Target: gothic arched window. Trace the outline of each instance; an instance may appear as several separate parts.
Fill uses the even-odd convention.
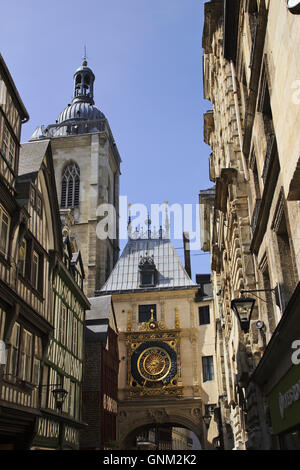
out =
[[[62,180],[61,203],[61,208],[69,208],[79,206],[79,198],[80,176],[80,170],[78,166],[74,161],[64,168],[62,175]]]

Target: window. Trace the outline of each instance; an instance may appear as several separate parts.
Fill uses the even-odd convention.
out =
[[[26,281],[30,283],[32,287],[42,295],[43,291],[43,282],[44,262],[42,253],[39,251],[40,247],[32,238],[24,238],[19,245],[18,266],[19,272],[26,280]]]
[[[143,287],[154,287],[156,283],[156,273],[157,275],[156,267],[154,261],[153,254],[152,256],[148,256],[147,252],[146,254],[143,258],[142,255],[139,264],[140,286]]]
[[[31,205],[37,212],[40,216],[42,213],[42,199],[37,189],[33,186],[31,186],[30,197],[30,201]]]
[[[31,381],[32,367],[33,340],[33,336],[30,332],[23,328],[22,343],[21,352],[21,356],[20,371],[19,375],[22,380],[29,382]]]
[[[77,356],[78,344],[78,325],[77,320],[74,316],[73,323],[73,341],[72,350],[75,356],[76,354]]]
[[[16,152],[16,144],[6,126],[4,125],[3,131],[2,146],[2,151],[4,155],[4,156],[11,167],[14,168]]]
[[[32,378],[32,382],[37,385],[39,385],[40,379],[41,364],[42,354],[42,341],[40,337],[35,336],[34,349],[33,371]]]
[[[214,371],[213,360],[213,356],[205,356],[201,358],[203,359],[202,360],[203,378],[203,382],[209,381],[213,381],[214,379]]]
[[[9,162],[12,167],[14,166],[15,157],[16,151],[16,145],[12,138],[11,140],[10,138],[9,151]]]
[[[4,124],[3,132],[2,146],[2,150],[5,157],[7,157],[9,145],[9,134],[8,130]]]
[[[61,207],[66,208],[79,206],[79,200],[80,178],[80,170],[77,164],[73,162],[66,167],[63,172],[62,177],[61,200]]]
[[[37,290],[39,287],[39,256],[37,252],[35,251],[33,251],[32,268],[32,273],[31,280],[33,285]]]
[[[62,305],[60,318],[59,337],[59,341],[63,344],[65,344],[66,340],[67,322],[67,317],[68,313],[67,309],[65,305]]]
[[[139,305],[139,321],[140,323],[145,322],[149,322],[151,319],[153,314],[153,320],[156,321],[157,319],[156,310],[156,306],[155,304],[153,305]]]
[[[0,250],[5,256],[7,253],[8,237],[9,227],[9,223],[10,219],[7,213],[0,207]]]
[[[24,381],[33,383],[37,385],[39,384],[40,376],[42,353],[42,339],[23,327],[23,326],[16,322],[13,327],[10,344],[8,351],[6,369],[6,373],[9,379],[14,381],[18,378]]]
[[[20,344],[20,325],[19,323],[15,323],[13,327],[11,338],[11,345],[9,351],[8,350],[7,371],[9,377],[16,377],[18,373],[19,352]]]
[[[75,417],[75,413],[76,395],[76,386],[75,382],[71,381],[70,384],[70,388],[69,407],[69,414],[73,417]]]
[[[208,306],[203,306],[199,307],[199,324],[202,325],[210,324],[210,315],[209,306],[207,305]]]
[[[140,282],[141,286],[153,286],[154,284],[154,272],[141,272],[140,275]]]
[[[27,240],[23,239],[20,244],[19,247],[19,262],[18,260],[19,273],[23,276],[25,276],[26,255],[26,241]]]

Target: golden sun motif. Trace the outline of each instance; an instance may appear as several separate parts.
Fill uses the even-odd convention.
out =
[[[157,375],[164,371],[165,365],[165,361],[163,357],[160,354],[156,353],[152,353],[146,357],[144,361],[144,367],[145,371],[152,375]]]
[[[169,374],[172,364],[171,358],[165,349],[158,347],[153,347],[145,350],[140,354],[137,365],[139,373],[145,380],[150,381],[155,381],[157,382],[162,380]]]

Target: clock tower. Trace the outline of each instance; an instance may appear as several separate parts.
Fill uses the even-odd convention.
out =
[[[127,449],[136,446],[135,438],[146,429],[153,427],[176,426],[186,428],[196,434],[203,448],[208,448],[207,431],[204,419],[208,405],[217,404],[217,390],[215,354],[215,329],[212,293],[200,293],[200,286],[194,283],[185,270],[168,236],[168,230],[152,233],[149,226],[145,232],[134,232],[108,279],[100,291],[96,295],[112,295],[119,333],[119,351],[120,361],[118,387],[119,408],[118,419],[119,447]],[[199,314],[200,310],[208,311],[209,321],[200,325]]]

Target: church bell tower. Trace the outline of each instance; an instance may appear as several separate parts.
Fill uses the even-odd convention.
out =
[[[121,159],[107,119],[101,110],[94,103],[94,88],[95,76],[84,57],[82,64],[74,73],[74,83],[72,103],[68,104],[60,113],[55,123],[47,126],[39,126],[35,131],[30,140],[50,139],[53,155],[55,170],[56,182],[62,222],[76,250],[76,246],[81,250],[85,274],[84,289],[87,296],[93,296],[95,291],[100,289],[108,277],[119,256],[119,180]],[[101,239],[97,237],[96,228],[100,220],[97,209],[100,205],[109,203],[115,207],[115,221],[116,225],[114,238]],[[74,224],[69,224],[72,219]]]

